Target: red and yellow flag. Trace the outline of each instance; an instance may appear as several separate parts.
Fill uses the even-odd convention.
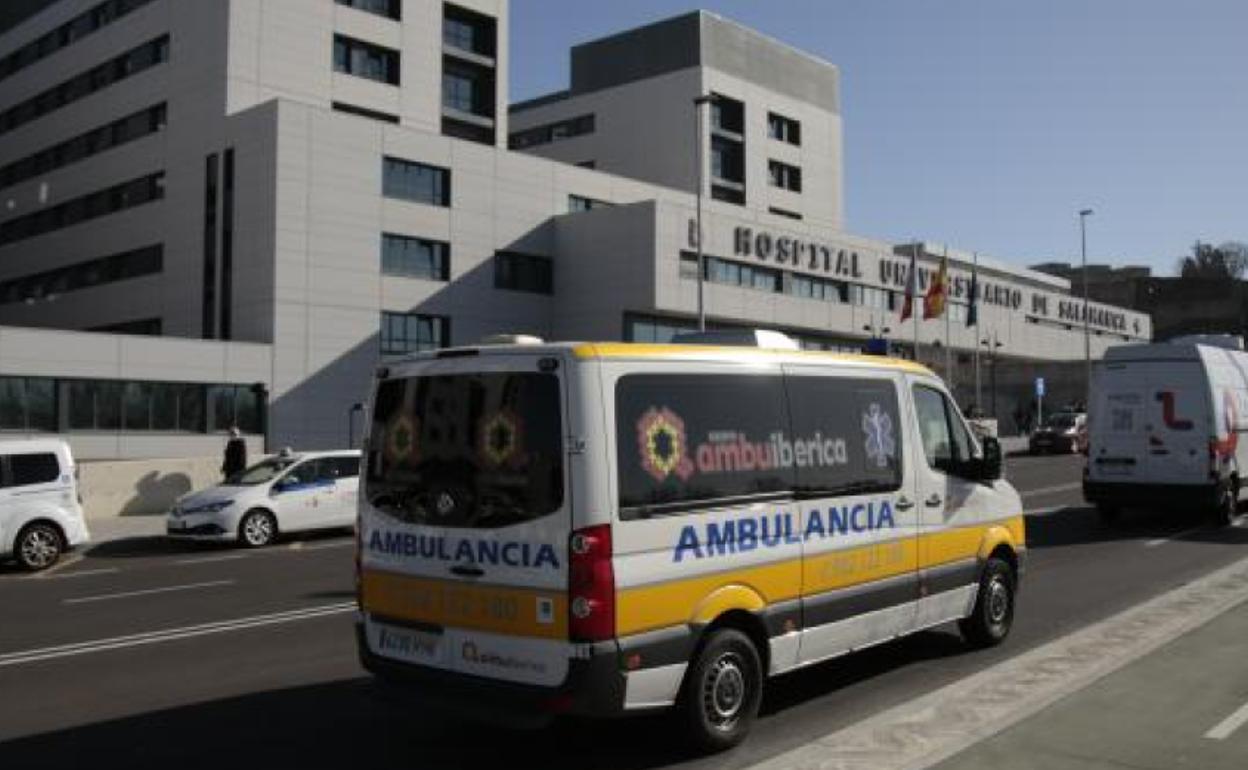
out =
[[[924,298],[924,319],[938,318],[945,312],[948,293],[948,259],[943,257],[937,273],[932,279]]]

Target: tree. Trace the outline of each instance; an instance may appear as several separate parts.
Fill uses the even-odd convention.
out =
[[[1235,241],[1228,241],[1216,246],[1198,241],[1194,245],[1191,255],[1180,258],[1177,265],[1179,276],[1187,277],[1225,279],[1240,279],[1248,269],[1248,244]]]

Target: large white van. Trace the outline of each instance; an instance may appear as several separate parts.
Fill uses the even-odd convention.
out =
[[[1241,445],[1238,437],[1248,428],[1248,356],[1238,338],[1201,336],[1181,338],[1165,343],[1123,345],[1110,348],[1094,368],[1090,394],[1088,429],[1088,457],[1083,493],[1107,521],[1115,520],[1124,506],[1173,507],[1199,515],[1212,513],[1219,522],[1229,521],[1243,492],[1243,468],[1248,467],[1248,443]]]
[[[567,713],[613,715],[677,706],[697,744],[714,751],[743,739],[757,711],[764,679],[954,619],[974,644],[997,644],[1010,630],[1025,547],[1021,499],[1001,477],[1001,450],[994,438],[976,442],[941,381],[920,365],[883,358],[712,346],[568,343],[448,349],[387,365],[378,371],[360,500],[358,579],[360,657],[388,695],[411,693],[436,707],[528,715]]]
[[[89,537],[77,484],[77,473],[69,447],[64,441],[56,439],[0,441],[0,559],[12,557],[26,570],[37,571],[51,567],[65,551],[88,541]]]

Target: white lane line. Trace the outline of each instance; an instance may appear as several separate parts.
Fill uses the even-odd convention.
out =
[[[207,563],[230,561],[247,558],[247,554],[229,554],[213,556],[200,557],[178,560],[173,563],[177,565],[189,565]]]
[[[1186,536],[1206,529],[1205,525],[1201,525],[1193,528],[1187,529],[1166,537],[1150,540],[1144,543],[1144,547],[1153,548],[1181,539]]]
[[[1221,722],[1209,730],[1204,737],[1208,739],[1217,740],[1225,740],[1239,728],[1248,723],[1248,703],[1246,703]]]
[[[66,599],[61,602],[68,605],[111,600],[163,593],[191,590],[235,584],[236,580],[230,579],[149,589]]]
[[[103,568],[84,570],[74,572],[48,575],[40,575],[41,579],[67,579],[87,576],[116,573],[121,571],[119,568],[114,567],[110,568]]]
[[[1036,516],[1047,515],[1072,508],[1079,507],[1075,505],[1060,505],[1024,510],[1024,516]]]
[[[1025,498],[1030,497],[1042,496],[1082,489],[1082,482],[1074,482],[1070,483],[1020,491],[1020,495]]]
[[[355,611],[357,605],[353,602],[344,602],[301,609],[175,628],[36,649],[0,654],[0,668],[53,659],[80,655],[228,632],[335,615]]]

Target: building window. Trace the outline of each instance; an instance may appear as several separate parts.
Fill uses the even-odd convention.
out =
[[[245,433],[262,434],[263,411],[262,396],[258,389],[251,386],[229,385],[213,385],[207,387],[207,402],[211,408],[212,420],[212,429],[217,432],[223,432],[235,427]]]
[[[388,275],[442,281],[449,280],[449,243],[386,233],[382,235],[382,273]]]
[[[395,198],[438,206],[450,206],[450,170],[416,162],[387,157],[383,161],[383,194],[387,197]]]
[[[458,111],[482,117],[494,118],[494,72],[488,68],[456,63],[446,59],[443,71],[443,106]]]
[[[713,130],[724,131],[739,135],[744,134],[744,114],[745,110],[743,102],[715,93],[711,105],[711,125]]]
[[[47,378],[10,377],[0,377],[0,430],[35,431],[51,432],[56,430],[57,418],[55,380]]]
[[[117,254],[85,261],[60,268],[0,282],[0,305],[55,297],[76,291],[139,277],[160,273],[163,268],[163,246],[158,244]]]
[[[167,113],[166,104],[162,103],[82,134],[5,165],[0,171],[0,189],[4,189],[44,174],[66,167],[114,148],[163,130],[166,124]]]
[[[783,281],[783,272],[779,270],[731,261],[704,255],[704,270],[705,280],[714,283],[776,293],[782,291]],[[681,252],[682,275],[692,270],[692,277],[696,279],[696,254],[689,252]]]
[[[769,178],[771,186],[785,189],[799,194],[802,190],[802,177],[800,168],[774,160],[769,160]]]
[[[568,209],[569,213],[576,213],[588,211],[613,205],[607,202],[587,197],[573,194],[569,194],[568,199]]]
[[[0,134],[6,133],[121,81],[133,76],[169,59],[169,35],[163,35],[63,82],[7,109],[0,113]]]
[[[401,355],[438,349],[447,346],[450,340],[450,319],[442,316],[387,312],[382,312],[381,317],[381,352],[382,356],[393,355]]]
[[[711,191],[711,195],[712,199],[734,204],[739,205],[744,205],[745,201],[745,195],[744,191],[741,187],[718,184],[712,184]]]
[[[495,270],[495,287],[500,289],[521,291],[544,294],[553,294],[553,263],[548,257],[512,252],[496,252],[494,260]]]
[[[775,113],[768,113],[768,129],[770,138],[797,146],[801,145],[801,126],[799,122]]]
[[[845,282],[832,280],[801,274],[793,273],[788,286],[788,293],[799,298],[838,303],[847,302],[849,293],[849,286]]]
[[[223,341],[232,339],[233,252],[235,172],[235,153],[233,148],[227,148],[224,154],[223,167],[222,195],[221,254],[221,307],[219,336]]]
[[[744,159],[744,151],[742,143],[716,136],[711,139],[711,174],[713,179],[743,184],[745,180]]]
[[[776,207],[769,207],[769,213],[790,219],[797,220],[802,220],[803,218],[802,214],[788,210]]]
[[[443,42],[445,46],[481,56],[493,58],[496,52],[496,23],[493,18],[447,3],[444,7],[443,34]]]
[[[520,150],[595,132],[595,115],[587,114],[556,122],[514,132],[509,137],[509,149]]]
[[[205,166],[203,243],[203,269],[201,295],[201,319],[202,337],[207,340],[216,337],[216,323],[217,225],[219,176],[219,156],[215,152],[207,156]]]
[[[401,20],[401,0],[336,0],[336,4],[349,7],[395,20]]]
[[[57,205],[15,218],[0,224],[0,245],[13,243],[70,227],[80,223],[162,199],[164,195],[164,172],[159,172],[76,198]]]
[[[393,85],[399,85],[400,60],[398,51],[340,35],[334,35],[334,69],[338,72]]]
[[[347,114],[393,124],[401,123],[398,116],[345,103],[335,101],[331,104],[333,110]]]
[[[148,4],[154,0],[107,0],[94,6],[0,59],[0,81],[77,42],[103,27]]]
[[[636,316],[630,314],[625,317],[624,340],[631,342],[667,344],[671,342],[676,335],[698,330],[696,323],[683,321],[644,316]]]
[[[494,145],[495,133],[492,125],[488,126],[479,125],[466,121],[444,116],[441,123],[442,135],[489,145]]]

